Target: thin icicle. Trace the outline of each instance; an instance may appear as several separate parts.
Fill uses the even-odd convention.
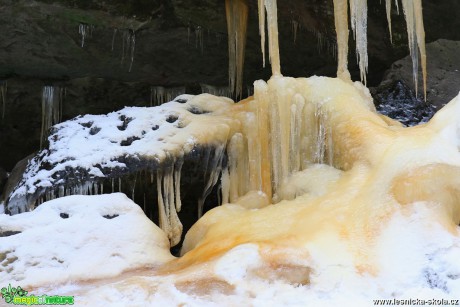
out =
[[[202,55],[204,51],[203,34],[203,29],[201,26],[197,26],[195,29],[195,46],[197,49],[200,48],[201,52]]]
[[[226,13],[228,33],[229,63],[229,87],[231,91],[237,98],[241,98],[242,94],[244,60],[245,52],[247,27],[248,13],[248,7],[245,0],[226,0]]]
[[[6,101],[7,85],[7,81],[1,81],[0,84],[0,92],[2,103],[2,121],[4,120],[6,108]]]
[[[265,67],[265,36],[266,38],[265,29],[266,20],[265,13],[265,0],[258,0],[258,4],[259,24],[259,32],[261,39],[261,47],[263,63],[263,67]]]
[[[390,39],[391,43],[393,43],[392,38],[392,33],[391,16],[392,4],[392,0],[385,0],[386,2],[386,10],[387,20],[389,32]],[[396,2],[397,4],[397,1]]]
[[[86,38],[92,36],[92,31],[94,27],[94,26],[86,24],[80,23],[79,26],[79,33],[81,36],[81,46],[83,49],[85,42]]]
[[[350,0],[350,10],[351,20],[350,20],[356,42],[356,54],[359,65],[361,81],[366,85],[366,76],[368,68],[367,38],[367,0]]]
[[[44,86],[42,93],[42,123],[41,127],[40,148],[43,148],[45,142],[48,136],[48,131],[50,127],[60,122],[61,122],[62,112],[62,107],[63,101],[65,94],[65,88],[54,86]]]
[[[270,61],[272,68],[272,75],[281,75],[280,60],[279,51],[278,32],[277,9],[277,0],[266,0],[264,1],[267,14],[267,20],[269,43],[269,55]]]
[[[426,101],[426,60],[425,39],[425,35],[423,23],[422,7],[421,0],[402,0],[403,8],[406,20],[409,46],[410,52],[412,59],[414,84],[416,95],[418,94],[418,79],[419,57],[420,52],[420,59],[422,67],[423,81],[424,95]]]

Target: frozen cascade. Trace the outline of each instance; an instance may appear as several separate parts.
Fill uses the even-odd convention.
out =
[[[7,100],[6,102],[7,86],[7,81],[0,81],[0,91],[2,106],[2,121],[3,121],[5,116],[6,106]]]
[[[150,106],[158,106],[166,102],[172,101],[175,98],[185,93],[186,89],[184,86],[180,87],[164,88],[166,87],[158,86],[151,86]]]
[[[231,91],[237,98],[241,98],[242,96],[243,73],[246,42],[246,38],[248,15],[248,6],[245,0],[226,0],[226,14],[228,33],[229,63],[229,87]]]
[[[40,148],[43,148],[49,133],[49,128],[57,123],[61,122],[62,116],[62,111],[64,96],[65,98],[66,89],[58,86],[44,86],[42,93],[42,119],[40,143]]]
[[[95,26],[82,23],[80,23],[79,26],[79,33],[81,36],[81,47],[83,48],[87,37],[92,37],[93,27]]]

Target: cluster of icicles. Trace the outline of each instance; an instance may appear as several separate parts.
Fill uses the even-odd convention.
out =
[[[254,83],[254,96],[215,115],[225,114],[228,118],[238,121],[237,128],[231,127],[226,139],[220,143],[212,142],[214,149],[206,155],[204,168],[207,178],[203,193],[198,204],[199,217],[203,214],[203,202],[221,177],[221,185],[222,203],[234,202],[250,191],[262,191],[270,202],[275,203],[283,199],[279,192],[289,176],[315,163],[334,165],[334,154],[332,129],[327,124],[331,115],[327,110],[327,101],[310,101],[312,95],[308,91],[313,80],[285,78],[281,76],[278,42],[277,9],[275,0],[259,0],[259,8],[261,43],[265,63],[265,18],[267,18],[269,53],[273,76],[268,83],[259,80]],[[184,152],[172,158],[173,163],[156,171],[156,177],[160,227],[166,232],[172,245],[177,244],[181,239],[182,225],[176,213],[181,210],[180,189],[180,179]],[[335,17],[338,47],[338,77],[344,81],[351,82],[347,66],[348,40],[348,0],[334,0]],[[425,76],[425,57],[423,25],[421,18],[421,1],[402,0],[406,17],[412,56],[417,57],[416,44],[421,53],[423,71]],[[364,81],[367,68],[366,31],[367,5],[365,0],[350,0],[351,23],[356,37],[359,63]],[[246,27],[236,26],[244,22],[246,17],[226,16],[233,21],[229,23],[229,36],[235,41],[230,50],[232,59],[241,64],[244,54],[237,43],[245,36],[232,32]],[[245,10],[238,1],[229,0],[227,4],[227,14],[245,14]],[[71,194],[84,194],[88,191],[94,191],[94,185],[81,187],[79,191],[67,191]],[[233,75],[237,80],[241,65],[237,64]],[[166,95],[160,88],[151,91],[159,96]],[[391,11],[391,1],[387,0],[387,9]],[[66,190],[59,190],[58,195],[66,194]],[[225,152],[227,156],[227,163],[223,164]],[[45,198],[52,198],[56,195],[52,193]]]

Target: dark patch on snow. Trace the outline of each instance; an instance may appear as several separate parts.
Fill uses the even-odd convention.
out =
[[[173,123],[177,121],[179,117],[176,115],[169,115],[166,119],[167,122],[169,123]]]
[[[448,291],[446,283],[446,281],[441,278],[434,270],[429,268],[424,271],[424,276],[430,288],[437,288],[442,290],[446,292]]]
[[[115,218],[119,216],[118,214],[115,214],[111,215],[103,215],[103,217],[107,219],[111,219]]]
[[[182,103],[182,104],[187,102],[187,99],[183,98],[177,98],[173,101],[179,102],[177,103]]]
[[[120,145],[123,146],[130,146],[134,141],[139,140],[140,140],[140,138],[135,136],[131,137],[128,138],[128,139],[121,141]]]
[[[95,135],[101,131],[101,128],[96,126],[97,127],[92,127],[90,130],[90,135]]]
[[[125,131],[128,126],[128,124],[134,119],[130,117],[126,117],[125,115],[121,115],[120,117],[119,115],[119,120],[123,122],[121,125],[117,126],[117,128],[121,131]]]
[[[80,125],[86,128],[91,128],[94,122],[92,121],[84,123],[79,123]]]
[[[210,112],[199,108],[195,106],[193,106],[187,109],[190,113],[197,115],[207,114],[210,113]]]
[[[60,213],[60,217],[64,219],[65,219],[69,218],[69,214],[67,213]]]
[[[0,237],[6,237],[14,235],[21,233],[21,231],[7,230],[3,230],[5,231],[0,231]]]
[[[154,125],[152,128],[153,132],[154,131],[159,129],[159,125]]]

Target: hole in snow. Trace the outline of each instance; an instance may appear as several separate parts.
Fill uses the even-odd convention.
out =
[[[139,140],[141,139],[138,137],[129,137],[128,139],[121,141],[120,145],[123,146],[130,146],[134,141]]]
[[[176,115],[169,115],[166,119],[167,122],[169,123],[173,123],[177,121],[178,120],[178,116]]]
[[[69,214],[67,213],[60,213],[60,217],[64,219],[65,219],[69,218]]]
[[[179,103],[186,103],[187,101],[187,99],[181,98],[177,99],[176,97],[176,100],[173,100]]]
[[[154,125],[152,128],[153,132],[154,131],[159,129],[159,125]]]
[[[7,230],[3,230],[5,231],[0,231],[0,237],[6,237],[14,235],[21,233],[21,231]]]
[[[210,113],[210,112],[199,108],[195,106],[191,106],[193,107],[188,108],[188,111],[193,114],[198,115]]]
[[[119,216],[118,214],[115,214],[111,215],[104,215],[103,217],[107,219],[111,219],[115,218]]]
[[[89,121],[91,122],[81,123],[79,123],[80,125],[86,128],[90,128],[93,124],[93,121]]]
[[[125,131],[128,126],[128,124],[134,119],[132,118],[124,116],[126,115],[123,115],[119,116],[119,121],[120,119],[123,123],[116,127],[121,131]]]
[[[101,128],[99,127],[92,127],[90,130],[90,135],[95,135],[101,131]]]

